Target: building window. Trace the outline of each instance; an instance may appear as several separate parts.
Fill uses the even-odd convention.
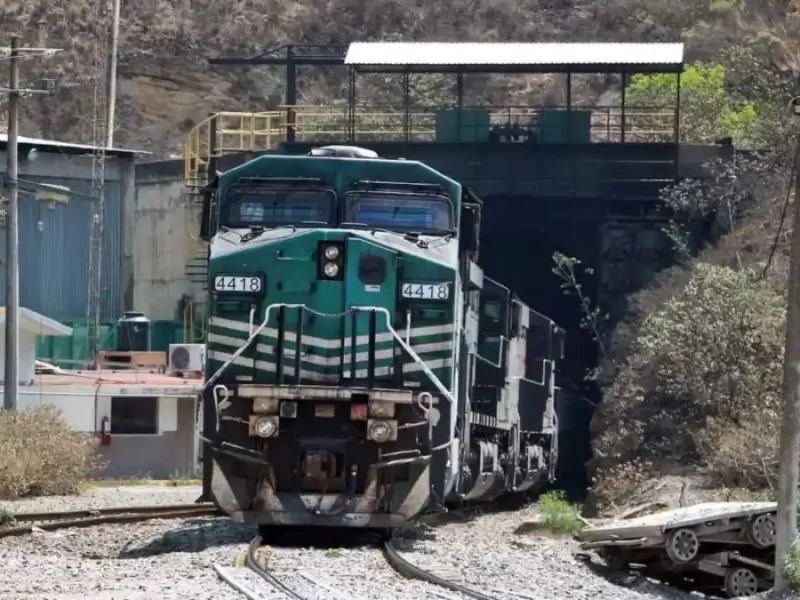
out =
[[[125,397],[111,397],[111,434],[148,434],[153,435],[158,433],[158,397],[143,397],[125,396]]]

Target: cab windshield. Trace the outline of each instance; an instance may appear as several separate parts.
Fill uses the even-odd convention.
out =
[[[343,226],[351,224],[375,227],[406,232],[433,233],[452,233],[454,229],[452,210],[449,200],[442,195],[395,192],[385,192],[367,191],[365,192],[350,192],[345,197],[345,212],[343,220]]]
[[[230,228],[247,227],[274,227],[284,225],[299,225],[304,224],[327,225],[333,222],[335,195],[328,189],[294,189],[290,187],[260,186],[243,186],[230,189],[226,194],[221,222],[225,226]]]

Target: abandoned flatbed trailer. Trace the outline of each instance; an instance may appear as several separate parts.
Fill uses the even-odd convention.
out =
[[[622,570],[637,566],[647,575],[674,585],[686,584],[696,589],[721,590],[731,597],[750,595],[772,587],[774,568],[775,520],[776,502],[713,502],[676,509],[588,528],[578,535],[582,549],[595,551],[613,568]]]

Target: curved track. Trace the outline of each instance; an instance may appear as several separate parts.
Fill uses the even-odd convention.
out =
[[[495,597],[487,595],[481,592],[442,578],[413,564],[405,559],[392,544],[392,539],[384,543],[384,555],[388,563],[402,576],[427,582],[477,600],[500,600]]]
[[[177,505],[161,505],[122,507],[114,508],[78,511],[26,513],[12,514],[13,521],[10,527],[0,527],[0,538],[25,535],[32,532],[35,528],[47,531],[69,528],[86,527],[115,523],[132,523],[155,519],[168,519],[218,515],[219,511],[215,506],[208,504],[179,504]],[[17,523],[26,523],[18,526]]]
[[[266,566],[260,564],[258,560],[257,553],[263,542],[262,537],[258,536],[251,541],[247,551],[246,560],[246,566],[257,575],[264,580],[271,586],[281,592],[287,597],[296,600],[307,600],[304,596],[300,595],[285,584],[277,577],[270,572]]]

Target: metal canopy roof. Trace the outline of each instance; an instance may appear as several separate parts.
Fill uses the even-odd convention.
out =
[[[44,152],[70,154],[90,154],[95,151],[95,147],[87,144],[73,143],[51,140],[18,136],[18,145],[26,147],[35,147],[39,148]],[[110,148],[106,147],[104,152],[111,156],[133,156],[138,154],[145,155],[152,154],[147,151],[120,148]],[[7,133],[0,133],[0,151],[6,150],[8,143],[8,137]]]
[[[570,72],[574,73],[669,72],[680,73],[683,67],[684,47],[683,43],[488,43],[432,42],[359,42],[350,44],[344,63],[361,71],[383,72],[396,71],[425,72],[544,73]]]

